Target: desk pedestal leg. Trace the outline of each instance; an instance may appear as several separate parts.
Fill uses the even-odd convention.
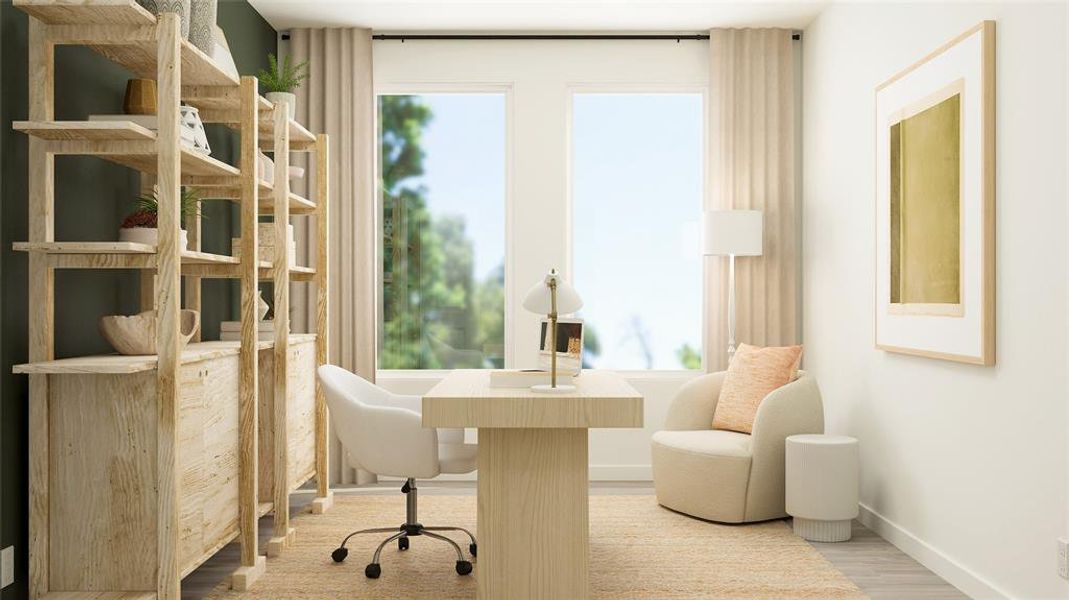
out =
[[[586,429],[563,429],[485,428],[479,430],[478,470],[478,598],[500,600],[552,598],[583,599],[589,594],[588,565],[588,433]]]

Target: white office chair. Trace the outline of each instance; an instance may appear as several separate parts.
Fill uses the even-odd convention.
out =
[[[435,531],[458,531],[466,533],[470,539],[469,551],[474,558],[477,552],[476,539],[472,533],[460,527],[426,527],[418,522],[416,478],[431,478],[443,473],[467,473],[475,470],[477,445],[463,443],[464,429],[438,429],[421,427],[421,397],[393,394],[338,366],[324,365],[317,369],[336,430],[342,442],[365,470],[382,475],[407,478],[401,491],[406,494],[407,512],[405,522],[399,526],[361,530],[349,534],[332,554],[334,562],[343,562],[349,553],[345,546],[349,539],[358,534],[396,532],[379,545],[365,571],[367,578],[378,578],[381,573],[379,559],[384,546],[396,539],[400,551],[409,549],[409,538],[421,535],[447,542],[453,546],[457,554],[456,570],[459,575],[469,575],[472,570],[472,562],[465,560],[460,545]]]

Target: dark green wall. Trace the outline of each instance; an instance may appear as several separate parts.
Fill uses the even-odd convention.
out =
[[[11,375],[11,366],[25,361],[27,356],[27,260],[25,254],[10,250],[13,242],[27,239],[27,138],[11,130],[11,122],[27,118],[27,16],[5,1],[0,1],[0,198],[0,454],[0,547],[16,545],[16,584],[0,592],[0,600],[26,598],[27,498],[27,384],[25,376]],[[138,192],[138,177],[134,171],[94,158],[60,156],[56,161],[56,239],[61,240],[112,240]],[[58,271],[56,278],[56,354],[61,357],[112,351],[96,330],[98,317],[110,314],[131,314],[138,311],[138,277],[134,271]],[[121,113],[122,95],[130,74],[91,51],[80,47],[61,47],[56,52],[56,114],[58,119],[83,119],[92,113]],[[268,52],[276,52],[276,32],[243,0],[220,0],[218,22],[225,32],[236,64],[241,74],[254,74],[266,65]],[[203,286],[204,339],[217,339],[219,321],[237,317],[237,282],[206,280]],[[205,203],[204,250],[229,254],[230,238],[237,235],[238,214],[236,206],[226,201]],[[220,127],[208,127],[213,156],[236,164],[239,141],[235,133]]]

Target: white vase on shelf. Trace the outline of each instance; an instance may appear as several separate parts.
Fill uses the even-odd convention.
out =
[[[145,244],[153,246],[158,246],[158,228],[139,227],[119,228],[119,241]],[[179,242],[180,250],[188,250],[188,234],[186,230],[180,230],[180,235]]]
[[[288,105],[288,116],[290,119],[294,119],[297,99],[295,94],[291,92],[269,92],[265,94],[265,98],[274,104],[278,104],[280,102],[286,102]]]

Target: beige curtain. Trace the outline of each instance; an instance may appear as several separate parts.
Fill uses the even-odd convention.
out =
[[[372,73],[372,42],[370,29],[293,29],[288,50],[295,63],[309,61],[309,78],[297,90],[297,117],[310,131],[329,134],[330,204],[330,281],[328,318],[329,344],[329,361],[374,382],[376,363],[376,235],[377,227],[375,193],[375,102]],[[294,331],[309,331],[315,316],[315,289],[310,285],[295,285],[293,289]],[[314,265],[316,236],[311,218],[294,219],[300,264]],[[348,483],[355,477],[346,463],[340,444],[332,434],[332,480]],[[295,182],[294,189],[307,197],[316,189],[315,168],[308,168],[303,181]],[[296,164],[315,166],[308,157],[296,154]]]
[[[737,310],[736,341],[763,346],[799,343],[799,246],[800,236],[796,163],[798,156],[795,53],[791,31],[780,29],[715,29],[710,32],[711,67],[709,113],[710,166],[709,173],[710,193],[706,199],[706,209],[756,209],[764,212],[764,256],[736,258]],[[727,295],[728,257],[706,257],[707,339],[707,369],[714,372],[727,367]]]

